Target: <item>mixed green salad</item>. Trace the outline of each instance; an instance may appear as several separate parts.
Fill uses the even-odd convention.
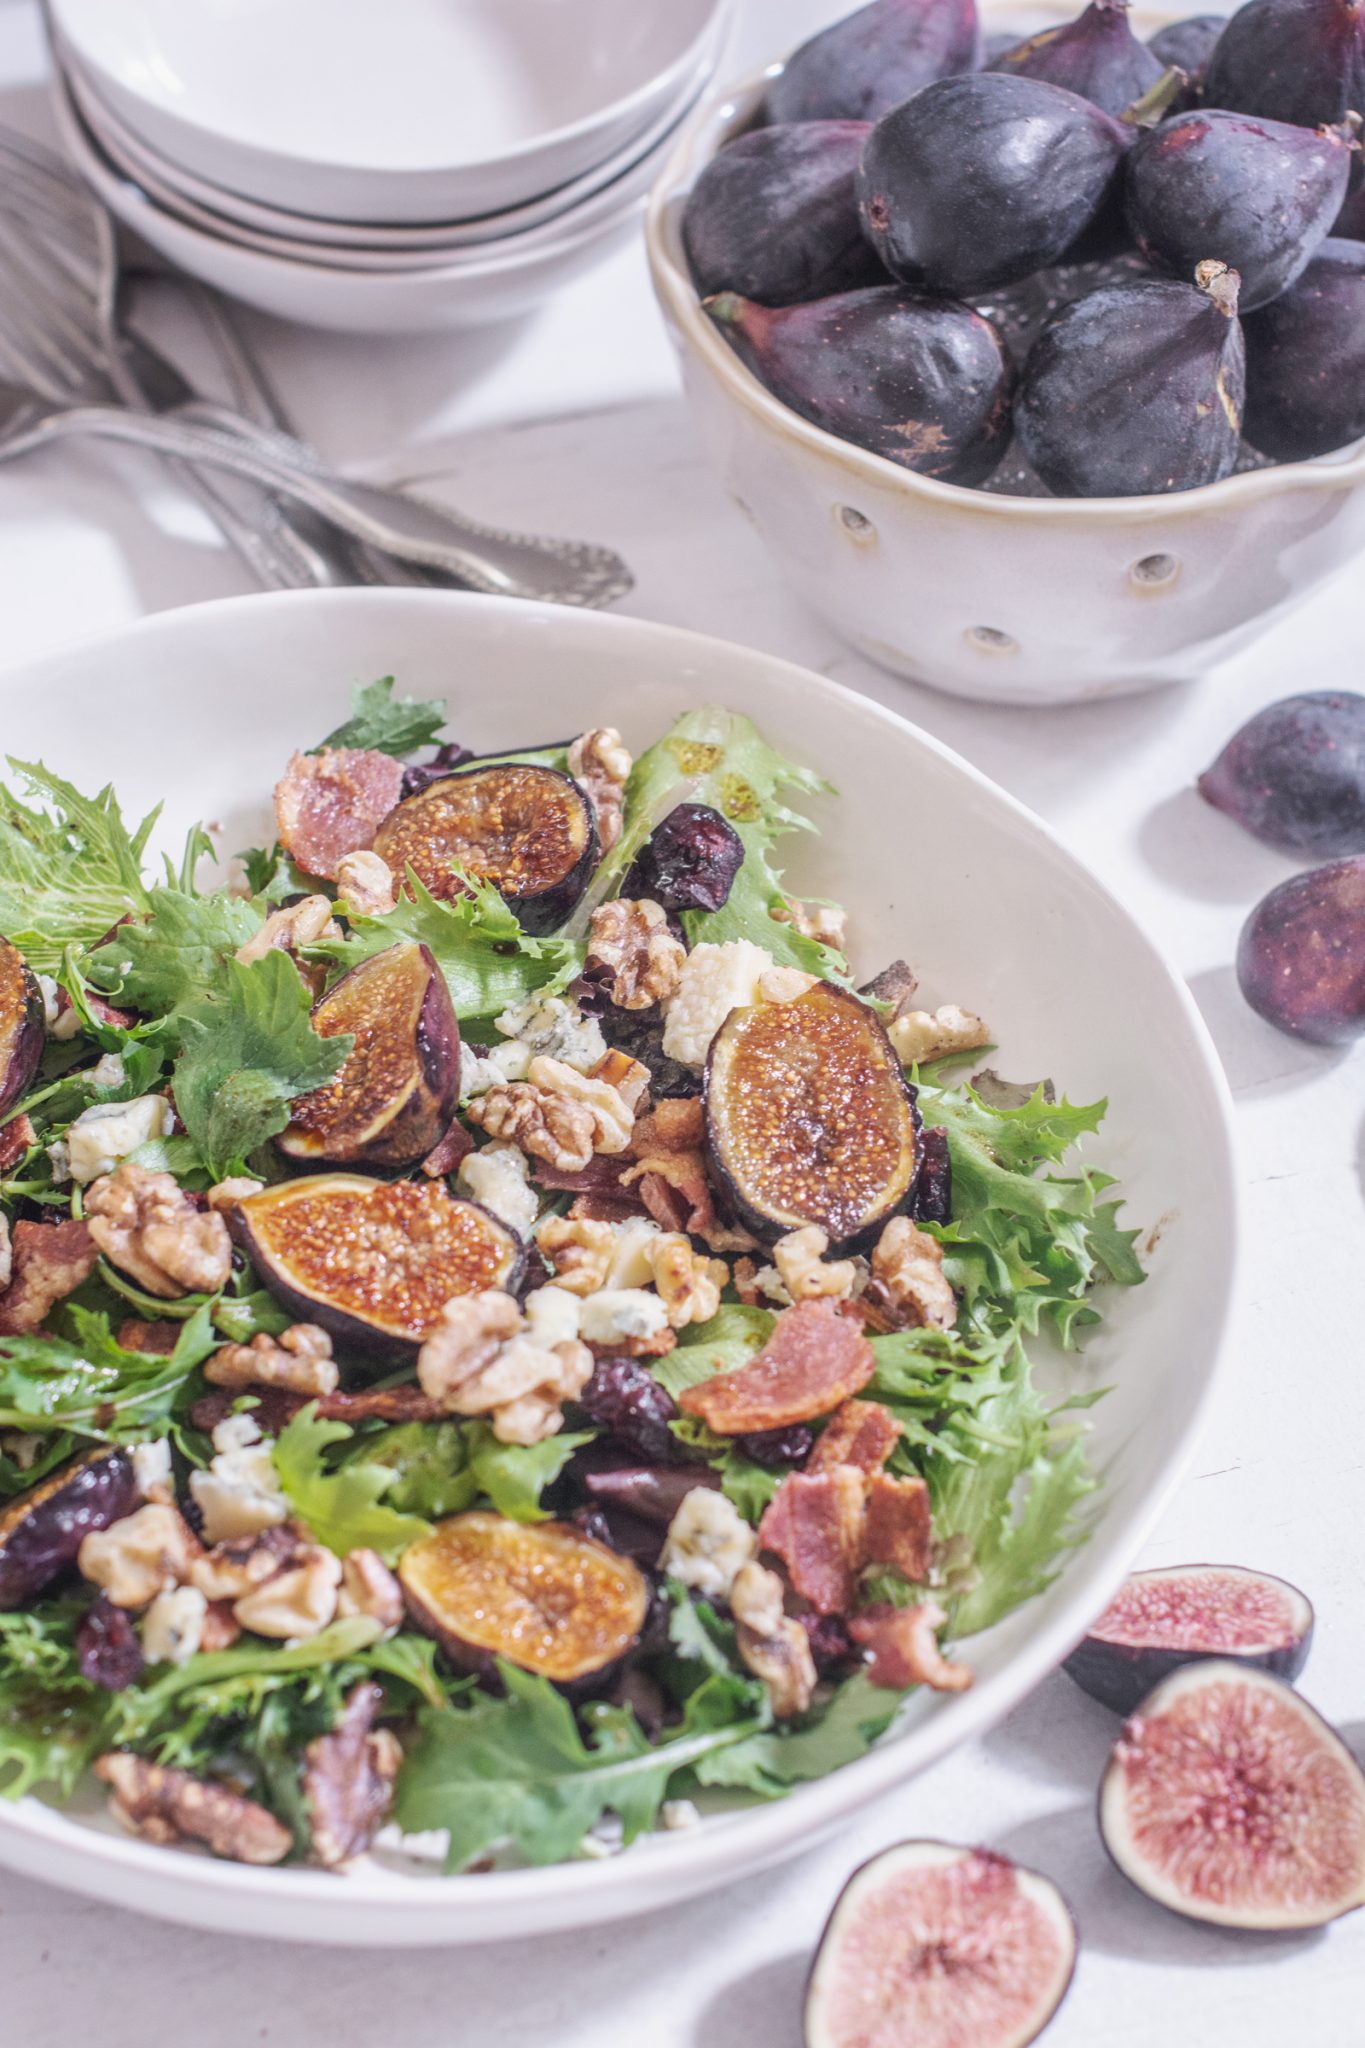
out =
[[[1143,1278],[1106,1175],[1068,1157],[1105,1111],[999,1080],[982,1020],[962,1007],[918,1008],[909,966],[863,959],[853,912],[788,896],[776,849],[821,781],[725,710],[694,709],[634,761],[615,730],[481,758],[442,737],[448,707],[397,696],[390,678],[356,690],[350,718],[280,768],[275,839],[199,876],[222,851],[196,826],[177,861],[148,857],[156,814],[131,826],[110,788],[85,796],[43,765],[13,762],[0,816],[0,1790],[63,1801],[93,1768],[119,1820],[146,1838],[252,1861],[345,1865],[385,1829],[446,1832],[449,1869],[610,1853],[648,1828],[689,1824],[701,1793],[771,1799],[866,1752],[916,1685],[960,1690],[970,1670],[945,1652],[1043,1590],[1087,1528],[1084,1395],[1056,1407],[1034,1385],[1029,1349],[1075,1346],[1111,1284]]]

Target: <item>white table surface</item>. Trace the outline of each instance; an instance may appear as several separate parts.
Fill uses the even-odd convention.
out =
[[[1304,1689],[1322,1710],[1365,1744],[1365,1631],[1362,1627],[1365,1265],[1362,1249],[1365,1051],[1321,1052],[1282,1039],[1243,1008],[1229,965],[1245,909],[1291,865],[1245,837],[1198,800],[1190,784],[1242,716],[1286,691],[1360,679],[1361,575],[1356,568],[1196,691],[1056,713],[1015,714],[956,702],[890,679],[846,651],[788,590],[697,454],[638,248],[582,281],[533,322],[472,337],[384,343],[318,336],[252,320],[250,330],[305,429],[331,459],[391,477],[428,477],[484,519],[592,536],[621,547],[639,578],[626,610],[769,648],[880,697],[966,754],[1046,817],[1120,892],[1188,975],[1237,1093],[1246,1198],[1247,1254],[1235,1361],[1190,1478],[1164,1516],[1144,1562],[1223,1560],[1261,1565],[1300,1583],[1316,1602],[1320,1624]],[[1197,1929],[1146,1904],[1109,1867],[1092,1822],[1095,1787],[1115,1724],[1057,1673],[1000,1727],[800,1861],[751,1885],[651,1919],[484,1953],[352,1954],[189,1933],[0,1873],[0,2041],[43,2047],[88,2039],[110,2048],[181,2036],[204,2048],[277,2041],[291,2048],[436,2048],[464,2040],[514,2048],[796,2048],[801,1983],[815,1935],[842,1880],[871,1851],[912,1833],[983,1842],[1035,1863],[1061,1883],[1077,1911],[1084,1944],[1076,1986],[1047,2039],[1058,2048],[1283,2048],[1355,2048],[1364,2041],[1365,1917],[1313,1938],[1234,1937]],[[9,662],[145,612],[247,589],[240,567],[140,458],[72,452],[0,471],[0,661]],[[47,133],[32,0],[0,0],[0,119]],[[730,69],[747,69],[840,9],[828,0],[743,0]]]

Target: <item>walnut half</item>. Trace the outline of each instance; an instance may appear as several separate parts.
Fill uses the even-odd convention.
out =
[[[687,951],[670,929],[663,906],[649,898],[615,900],[600,905],[592,914],[585,969],[603,976],[611,1002],[620,1009],[641,1010],[667,1001],[677,989]]]
[[[110,1174],[95,1181],[86,1193],[85,1204],[90,1236],[100,1251],[116,1266],[152,1294],[168,1300],[189,1292],[213,1293],[227,1283],[231,1270],[231,1239],[223,1215],[195,1209],[169,1172],[154,1172],[125,1160]]]
[[[224,1784],[204,1780],[180,1769],[158,1765],[128,1752],[112,1750],[95,1760],[94,1771],[111,1789],[110,1812],[133,1832],[160,1845],[190,1840],[204,1842],[215,1855],[254,1865],[277,1865],[294,1846],[290,1832],[267,1809]]]

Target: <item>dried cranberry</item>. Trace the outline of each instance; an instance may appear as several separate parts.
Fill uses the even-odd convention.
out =
[[[724,906],[744,857],[743,843],[733,826],[717,811],[703,804],[681,803],[661,821],[639,853],[621,890],[624,896],[649,896],[671,911],[695,910],[716,911]]]
[[[547,1284],[551,1276],[550,1269],[543,1255],[536,1244],[532,1243],[527,1246],[522,1270],[514,1291],[518,1300],[524,1302],[528,1295]]]
[[[128,1612],[114,1605],[101,1593],[95,1598],[76,1631],[76,1647],[80,1671],[88,1681],[110,1691],[121,1691],[141,1678],[146,1667],[141,1645]]]
[[[941,1127],[932,1127],[922,1131],[920,1138],[921,1157],[913,1188],[910,1210],[915,1220],[943,1225],[949,1222],[951,1215],[952,1178],[947,1129]]]
[[[807,1632],[813,1659],[818,1675],[823,1678],[838,1675],[856,1661],[860,1655],[843,1619],[836,1615],[823,1616],[807,1610],[797,1617]]]
[[[440,746],[426,762],[408,764],[404,770],[400,795],[405,798],[425,789],[429,784],[450,774],[475,757],[470,750],[455,743],[447,743]]]
[[[679,1413],[671,1396],[638,1361],[626,1356],[600,1360],[578,1399],[590,1418],[649,1464],[680,1462],[680,1448],[668,1425]]]
[[[776,1468],[803,1463],[813,1449],[814,1439],[812,1431],[802,1423],[740,1434],[734,1440],[737,1449],[752,1461],[766,1468]]]

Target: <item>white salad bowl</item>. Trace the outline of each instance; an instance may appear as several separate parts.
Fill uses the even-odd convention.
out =
[[[54,23],[73,59],[123,121],[155,149],[208,180],[268,204],[345,221],[449,221],[519,204],[581,175],[644,129],[682,83],[716,32],[729,0],[672,0],[663,8],[629,0],[280,0],[51,0]]]
[[[1365,541],[1365,442],[1312,462],[1257,469],[1210,486],[1170,495],[1088,500],[1012,497],[940,483],[846,442],[811,424],[773,397],[746,368],[704,312],[684,255],[681,224],[687,196],[706,163],[753,118],[771,72],[711,99],[688,125],[652,196],[646,230],[655,289],[681,360],[686,391],[704,446],[730,494],[754,523],[789,579],[845,640],[880,666],[956,695],[1019,705],[1072,703],[1197,679],[1349,562]]]
[[[447,1877],[410,1855],[376,1851],[341,1877],[301,1868],[255,1869],[133,1841],[113,1828],[95,1794],[63,1813],[30,1798],[0,1808],[0,1862],[78,1891],[215,1930],[365,1945],[472,1943],[606,1921],[715,1889],[790,1856],[995,1722],[1070,1650],[1115,1589],[1189,1458],[1212,1387],[1233,1285],[1236,1203],[1228,1091],[1190,994],[1122,907],[1036,819],[961,759],[892,713],[815,675],[756,651],[625,618],[449,594],[350,590],[253,597],[183,609],[9,672],[0,682],[7,752],[47,763],[89,791],[113,780],[127,816],[166,802],[157,842],[176,848],[194,819],[214,820],[226,850],[269,837],[271,788],[288,754],[336,724],[352,681],[394,672],[403,691],[450,701],[450,733],[478,749],[521,744],[610,721],[638,748],[687,708],[711,702],[749,714],[784,752],[822,768],[839,792],[807,805],[821,833],[786,841],[792,886],[848,905],[853,966],[868,974],[899,954],[915,965],[928,1000],[971,1004],[989,1020],[1006,1074],[1052,1077],[1074,1102],[1109,1097],[1109,1115],[1086,1155],[1120,1177],[1130,1222],[1144,1226],[1149,1280],[1114,1295],[1086,1352],[1041,1362],[1049,1392],[1111,1390],[1089,1413],[1094,1466],[1102,1476],[1090,1542],[1067,1555],[1047,1592],[958,1650],[977,1675],[971,1691],[912,1697],[897,1728],[865,1758],[772,1804],[713,1813],[694,1829],[651,1837],[611,1860]]]

